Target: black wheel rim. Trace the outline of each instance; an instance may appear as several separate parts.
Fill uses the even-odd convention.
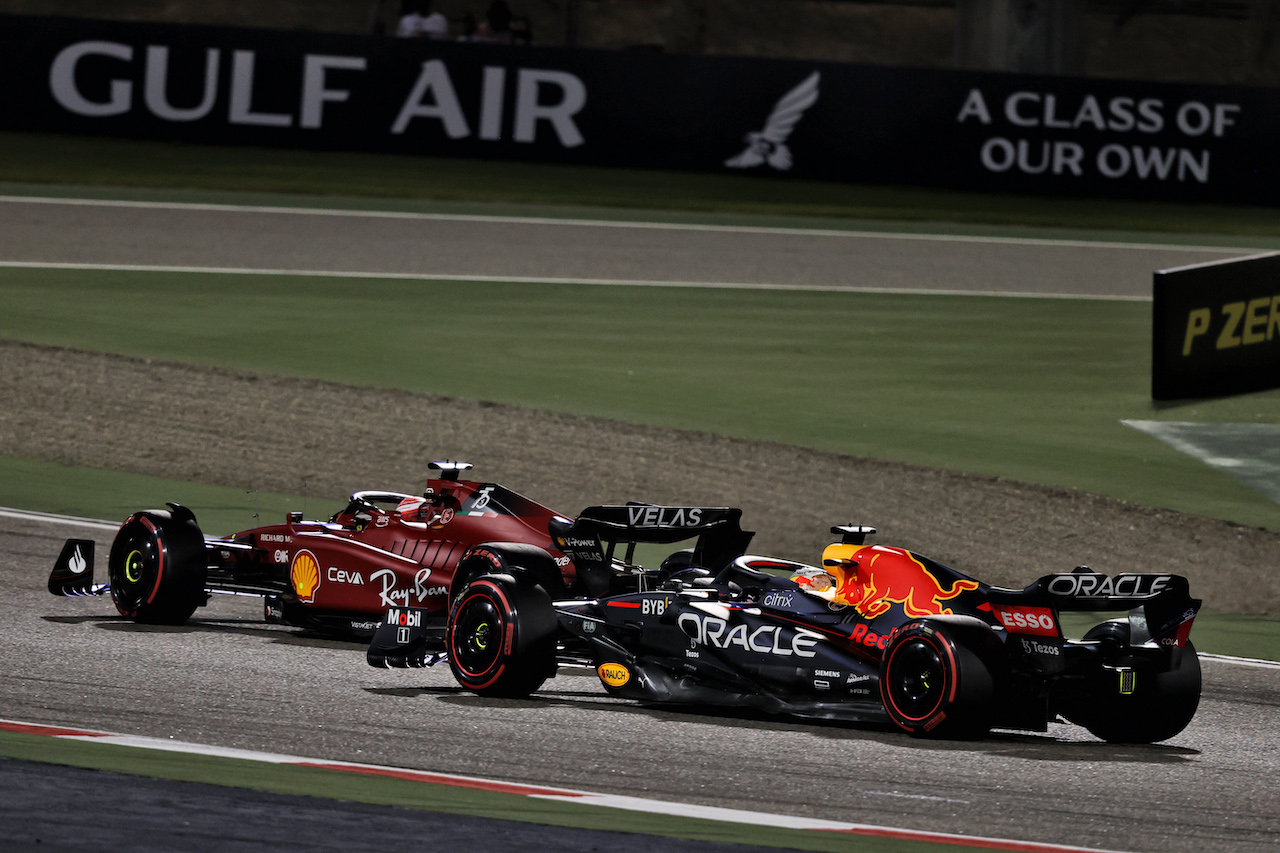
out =
[[[475,675],[482,675],[489,672],[499,662],[503,637],[504,624],[502,614],[489,598],[478,597],[465,604],[455,623],[453,650],[455,661],[464,672]]]
[[[891,660],[887,677],[894,705],[903,716],[909,719],[922,719],[930,715],[940,707],[946,686],[946,672],[941,656],[932,644],[922,639],[913,639],[905,642],[897,650]]]
[[[145,602],[153,587],[158,572],[160,556],[157,544],[153,537],[135,536],[129,539],[121,550],[123,557],[119,564],[111,567],[110,580],[113,594],[120,605],[127,610],[136,610]]]

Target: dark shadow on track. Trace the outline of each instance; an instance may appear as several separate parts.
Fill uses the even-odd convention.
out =
[[[48,622],[67,624],[85,624],[108,631],[143,634],[234,634],[257,637],[277,644],[358,650],[363,651],[369,645],[367,641],[283,626],[272,626],[259,620],[243,619],[191,620],[180,626],[147,625],[134,622],[122,616],[89,615],[85,616],[45,616],[40,618]]]
[[[869,740],[888,745],[909,745],[914,749],[939,753],[952,753],[961,758],[968,754],[983,754],[1035,760],[1116,764],[1178,765],[1199,755],[1199,751],[1176,746],[1157,744],[1134,745],[1089,741],[1062,740],[1049,733],[994,731],[981,740],[937,740],[913,738],[887,723],[813,720],[776,716],[753,710],[712,707],[657,705],[610,699],[602,692],[558,691],[551,695],[538,693],[526,699],[494,699],[477,696],[459,687],[424,686],[413,688],[364,688],[366,693],[408,699],[426,697],[460,707],[474,708],[477,714],[491,708],[529,708],[567,707],[618,714],[641,715],[657,720],[700,723],[725,728],[805,731],[831,740]]]

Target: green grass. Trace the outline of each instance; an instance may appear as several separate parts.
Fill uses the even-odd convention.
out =
[[[328,517],[340,508],[345,495],[328,495],[323,498],[279,495],[129,473],[66,465],[37,460],[0,456],[0,506],[19,508],[122,523],[136,509],[163,508],[167,501],[180,503],[194,510],[203,531],[214,536],[228,535],[263,524],[283,521],[288,511],[303,511],[307,518]]]
[[[1198,649],[1207,653],[1280,661],[1280,620],[1253,615],[1217,613],[1210,611],[1198,615],[1191,634],[1191,639]]]
[[[157,778],[204,783],[291,795],[302,795],[460,815],[584,829],[804,850],[865,853],[935,853],[956,848],[932,843],[859,837],[843,833],[782,829],[674,816],[655,817],[646,813],[577,804],[347,772],[60,739],[0,731],[0,756]]]
[[[1280,618],[1209,611],[1201,611],[1197,616],[1190,637],[1197,650],[1202,653],[1243,657],[1280,662]],[[1079,639],[1090,628],[1107,619],[1123,617],[1125,613],[1063,612],[1058,615],[1065,637]]]
[[[1079,489],[1280,530],[1280,507],[1256,492],[1118,422],[1124,417],[1243,422],[1280,422],[1280,391],[1159,409],[1149,400],[1149,306],[1137,303],[968,297],[395,281],[366,286],[347,280],[303,277],[0,269],[0,338],[480,399],[785,443]]]
[[[1233,245],[1280,246],[1280,218],[1275,209],[986,194],[901,187],[881,187],[775,178],[368,154],[204,146],[45,134],[0,133],[0,182],[27,185],[15,189],[26,193],[39,186],[74,185],[77,189],[131,187],[169,192],[195,190],[250,194],[239,201],[280,203],[277,193],[311,197],[346,197],[343,203],[358,207],[425,200],[467,205],[534,205],[572,215],[574,208],[661,211],[660,218],[702,213],[772,218],[819,218],[839,226],[877,227],[875,222],[980,224],[1018,227],[1133,232],[1162,232],[1172,235],[1229,235],[1264,239],[1231,241]]]

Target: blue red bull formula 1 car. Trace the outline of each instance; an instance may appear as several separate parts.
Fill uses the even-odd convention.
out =
[[[1186,578],[1167,574],[1122,574],[1111,578],[1085,569],[1043,576],[1022,590],[996,588],[905,549],[864,543],[875,529],[851,525],[831,528],[841,539],[825,549],[820,566],[743,554],[751,534],[740,530],[738,509],[637,505],[589,507],[575,520],[555,518],[549,528],[556,546],[573,561],[590,597],[557,599],[515,555],[491,554],[488,571],[472,576],[452,597],[442,652],[419,627],[428,614],[411,607],[391,607],[367,654],[373,666],[424,666],[446,659],[460,685],[483,696],[526,697],[564,666],[591,666],[608,694],[648,702],[728,706],[825,719],[891,723],[921,736],[980,736],[994,727],[1046,732],[1048,722],[1067,720],[1108,741],[1142,743],[1165,740],[1181,732],[1196,713],[1201,687],[1199,662],[1188,635],[1201,602],[1190,597]],[[1068,611],[1127,611],[1127,616],[1100,622],[1076,640],[1064,636],[1059,614]],[[693,547],[670,554],[652,571],[635,564],[637,543],[669,544],[694,539]]]

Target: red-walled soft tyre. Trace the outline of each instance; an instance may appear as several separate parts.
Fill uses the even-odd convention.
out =
[[[886,649],[881,665],[880,691],[885,710],[896,725],[915,736],[946,737],[979,737],[990,729],[990,711],[994,690],[992,676],[988,667],[964,640],[967,631],[940,622],[920,621],[906,624],[895,634]]]
[[[113,601],[121,614],[142,624],[181,625],[208,599],[205,590],[207,567],[203,536],[191,512],[185,508],[175,506],[173,511],[149,510],[135,513],[123,525],[113,541],[108,560],[108,578]]]
[[[529,580],[505,575],[484,575],[468,583],[457,597],[448,618],[446,641],[450,667],[457,681],[465,688],[480,695],[511,698],[525,698],[555,674],[556,634],[557,622],[548,594]]]

